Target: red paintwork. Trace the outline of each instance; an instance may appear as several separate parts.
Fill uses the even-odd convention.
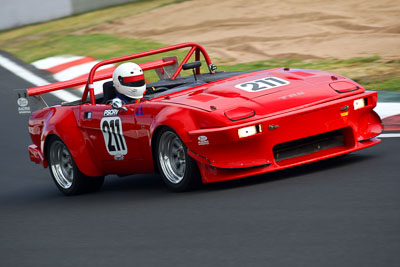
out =
[[[382,132],[382,124],[379,117],[373,110],[377,101],[377,92],[366,92],[362,86],[344,77],[338,76],[332,81],[332,73],[312,70],[293,70],[279,68],[244,74],[194,87],[142,102],[126,105],[128,110],[119,114],[128,151],[123,160],[116,160],[107,151],[100,125],[105,109],[111,109],[110,105],[90,103],[76,106],[58,106],[46,108],[32,114],[29,123],[29,128],[33,143],[29,148],[31,159],[37,163],[41,162],[47,167],[45,149],[50,135],[57,135],[65,142],[81,172],[90,176],[99,176],[109,174],[127,175],[126,174],[155,172],[152,147],[158,130],[166,126],[175,130],[187,147],[189,155],[197,161],[204,183],[221,181],[283,169],[348,153],[374,145],[381,141],[375,137]],[[273,151],[275,145],[332,131],[343,129],[345,145],[322,150],[309,154],[275,162]],[[189,43],[141,53],[101,62],[92,69],[87,84],[93,84],[95,70],[102,65],[185,47],[191,47],[188,55],[194,54],[198,60],[200,53],[207,54],[199,45]],[[238,85],[270,77],[283,80],[289,83],[270,89],[253,92],[240,89]],[[239,138],[238,129],[259,124],[261,131],[250,137]],[[31,95],[64,88],[69,82],[51,86],[27,89]],[[354,111],[353,101],[365,97],[367,105]],[[85,119],[86,112],[91,112],[91,119]],[[209,57],[205,56],[207,64],[211,64]],[[161,62],[150,64],[160,67]],[[183,61],[190,60],[188,56]],[[89,92],[88,87],[84,95]]]

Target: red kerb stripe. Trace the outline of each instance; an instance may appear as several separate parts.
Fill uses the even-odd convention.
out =
[[[112,74],[116,67],[114,66],[112,67],[96,71],[96,76],[99,75],[104,75],[109,74],[111,79],[112,75]],[[87,79],[88,77],[88,73],[86,74],[84,74],[78,77],[72,80],[76,80]],[[77,88],[79,87],[74,87]]]
[[[91,62],[95,60],[94,58],[88,57],[85,57],[78,59],[55,66],[47,69],[47,71],[54,73],[57,73],[62,71],[68,68],[78,65]]]
[[[400,114],[397,114],[383,119],[384,130],[387,131],[400,131]]]

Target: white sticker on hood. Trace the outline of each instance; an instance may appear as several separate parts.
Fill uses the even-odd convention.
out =
[[[264,90],[266,90],[290,84],[290,82],[276,77],[267,77],[263,78],[235,85],[236,88],[244,90],[250,92],[256,92]]]

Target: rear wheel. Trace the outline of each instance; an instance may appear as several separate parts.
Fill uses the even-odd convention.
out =
[[[101,187],[104,181],[104,177],[91,177],[87,176],[80,172],[75,163],[70,152],[65,144],[58,138],[53,138],[49,146],[47,155],[48,155],[49,166],[50,172],[56,185],[60,191],[66,195],[76,195],[88,192],[98,191]]]
[[[179,137],[172,129],[166,128],[158,135],[157,142],[157,164],[165,183],[171,190],[180,192],[188,190],[193,188],[200,184],[201,182],[199,171],[195,160],[190,157],[187,153],[187,149],[183,142]]]

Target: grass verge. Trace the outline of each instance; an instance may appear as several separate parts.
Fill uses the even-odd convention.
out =
[[[120,37],[115,35],[103,34],[74,34],[79,31],[113,21],[120,18],[149,11],[167,5],[179,3],[186,0],[142,0],[134,3],[126,4],[77,15],[53,21],[0,32],[0,48],[15,55],[27,63],[46,57],[64,54],[90,56],[100,59],[105,59],[153,49],[165,46],[166,45],[152,41]],[[246,70],[281,67],[315,69],[324,70],[346,76],[358,82],[367,88],[376,90],[383,89],[400,91],[400,60],[390,61],[383,61],[377,56],[372,57],[354,58],[344,60],[330,59],[306,61],[295,59],[282,59],[268,60],[232,65],[227,65],[224,60],[213,59],[219,66],[219,70],[230,71]],[[178,52],[178,59],[183,57],[185,52]],[[141,59],[136,61],[140,63]]]
[[[400,60],[392,61],[383,61],[377,56],[372,57],[360,57],[342,60],[335,59],[313,60],[306,61],[294,59],[288,59],[268,60],[250,63],[241,64],[229,66],[221,66],[223,70],[227,71],[240,70],[246,70],[268,68],[286,67],[295,68],[312,69],[323,70],[349,77],[362,85],[367,89],[372,90],[387,90],[400,91]]]

